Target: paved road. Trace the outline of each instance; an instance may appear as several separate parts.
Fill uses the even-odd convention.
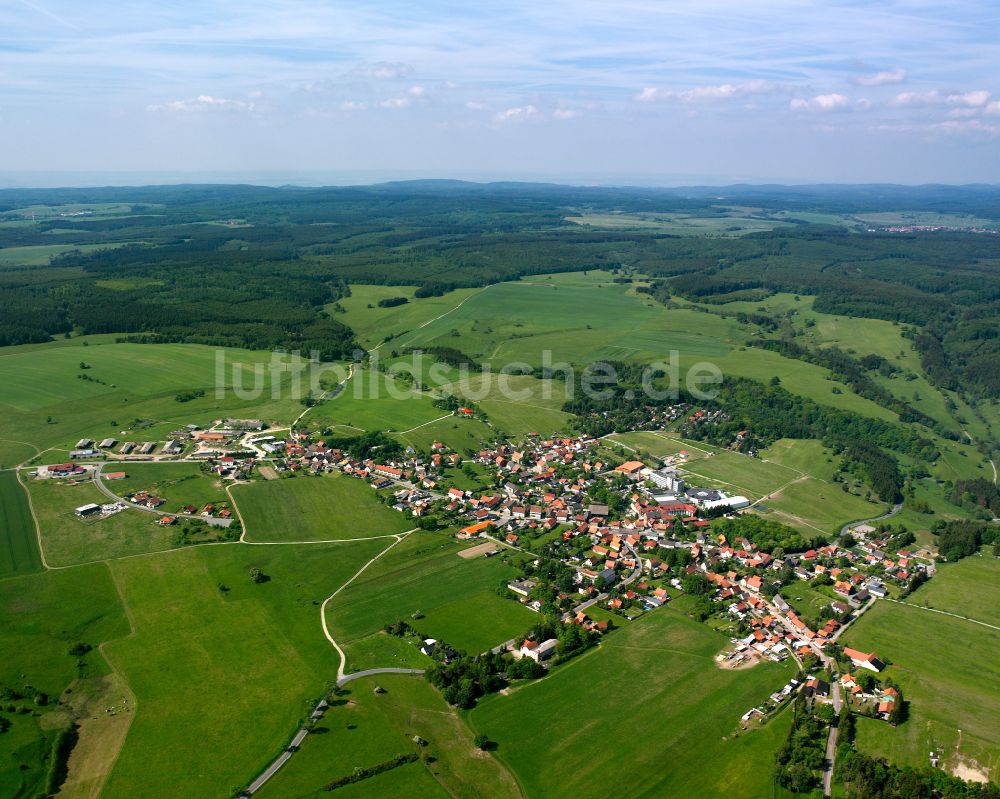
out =
[[[304,728],[299,730],[293,738],[290,744],[272,764],[244,791],[240,795],[244,797],[252,796],[255,793],[285,764],[298,749],[309,732]]]
[[[299,748],[308,734],[308,728],[302,728],[295,735],[286,749],[269,765],[267,769],[250,784],[240,795],[245,798],[251,796],[263,787],[292,756]],[[424,673],[424,669],[413,669],[388,667],[365,670],[338,677],[337,688],[359,679],[380,674],[406,674],[419,675]],[[311,720],[315,721],[321,719],[329,706],[324,698],[316,707],[311,716]]]
[[[130,502],[112,492],[101,478],[104,463],[100,463],[95,466],[93,474],[93,480],[98,489],[109,498],[126,506],[138,510],[156,514],[160,516],[169,516],[196,520],[208,523],[209,525],[226,528],[232,523],[232,519],[227,519],[215,517],[207,517],[194,514],[174,513],[158,509],[151,509],[146,506]]]
[[[824,764],[823,782],[824,796],[829,798],[832,794],[832,777],[837,745],[838,731],[836,721],[830,727],[826,750],[826,756]],[[831,672],[833,707],[838,719],[841,707],[841,694],[837,672]]]
[[[345,675],[337,679],[337,686],[340,687],[358,679],[380,674],[401,674],[420,675],[425,673],[424,669],[386,667],[380,668],[369,669]]]
[[[846,534],[853,527],[860,525],[884,520],[897,514],[903,508],[903,503],[901,502],[895,504],[891,510],[880,516],[851,522],[843,526],[841,530],[841,535]]]

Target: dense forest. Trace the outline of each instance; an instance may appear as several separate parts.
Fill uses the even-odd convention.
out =
[[[446,181],[424,181],[367,187],[309,189],[238,186],[206,186],[0,191],[0,248],[58,244],[84,248],[54,257],[50,267],[0,267],[0,345],[41,341],[70,332],[110,332],[249,347],[317,348],[327,356],[352,350],[352,334],[326,312],[351,282],[418,285],[418,298],[540,273],[622,267],[659,278],[665,292],[709,302],[760,296],[779,290],[816,295],[816,310],[904,322],[913,326],[926,373],[942,387],[960,386],[978,396],[1000,397],[1000,236],[951,231],[905,234],[817,225],[794,219],[774,231],[737,237],[667,235],[653,230],[592,230],[566,221],[567,214],[583,212],[696,212],[722,215],[718,190],[577,188],[531,184],[469,184]],[[727,203],[760,205],[763,219],[770,210],[879,211],[891,202],[902,208],[1000,215],[1000,193],[988,187],[806,187],[742,187],[726,188]],[[127,204],[123,213],[87,216],[47,215],[27,225],[21,208],[98,202]],[[853,369],[851,383],[865,395],[878,389]],[[815,353],[789,353],[815,360]]]

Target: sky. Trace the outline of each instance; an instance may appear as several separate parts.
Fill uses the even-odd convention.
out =
[[[0,0],[0,186],[211,180],[330,184],[425,177],[661,185],[785,182],[1000,183],[1000,2],[910,0],[513,0],[321,2],[317,0],[116,1]]]

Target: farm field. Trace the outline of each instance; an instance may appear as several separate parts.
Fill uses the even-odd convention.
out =
[[[0,795],[13,797],[34,795],[44,779],[54,734],[69,723],[70,716],[53,702],[72,684],[76,685],[80,678],[96,678],[108,674],[108,665],[96,646],[128,633],[127,622],[106,565],[93,565],[72,569],[0,579],[0,650],[5,654],[0,660],[0,686],[18,689],[28,683],[51,698],[46,706],[36,706],[29,715],[4,714],[14,725],[0,737]],[[88,644],[94,649],[72,656],[68,650],[79,642]],[[81,731],[81,746],[87,732]]]
[[[90,481],[74,484],[62,480],[25,478],[40,531],[42,547],[47,562],[53,566],[67,566],[107,559],[161,551],[172,548],[174,535],[171,528],[157,524],[157,514],[131,509],[126,510],[106,518],[78,518],[73,509],[91,503],[105,503],[111,501]]]
[[[770,796],[773,753],[785,736],[792,718],[786,712],[761,729],[735,736],[741,714],[777,688],[793,674],[787,665],[763,664],[742,672],[718,669],[713,659],[728,639],[671,610],[649,614],[610,635],[600,645],[544,679],[482,702],[470,715],[472,727],[498,743],[497,756],[517,775],[527,797],[614,794],[617,786],[628,784],[630,796],[688,797],[693,784],[701,797]],[[655,744],[632,747],[626,759],[607,742],[632,737]]]
[[[0,439],[0,470],[8,468],[12,468],[30,459],[37,453],[37,449],[33,446],[29,444],[11,440]]]
[[[52,257],[71,251],[78,251],[86,253],[123,246],[123,242],[110,242],[98,244],[82,244],[76,245],[62,244],[40,245],[0,248],[0,268],[22,266],[43,266],[48,265]]]
[[[760,512],[778,516],[780,521],[808,533],[838,534],[844,524],[857,520],[877,517],[889,510],[888,504],[867,500],[863,497],[843,491],[838,484],[821,482],[813,478],[805,478],[787,485],[764,501]]]
[[[106,436],[132,440],[151,440],[152,430],[137,431],[135,438],[119,435],[135,418],[155,421],[158,438],[183,423],[205,424],[224,415],[251,416],[286,423],[301,412],[301,405],[292,398],[272,400],[272,388],[266,369],[262,373],[264,390],[259,397],[239,398],[232,390],[232,366],[242,368],[241,384],[248,389],[253,385],[252,368],[256,364],[263,368],[271,361],[271,353],[180,344],[145,345],[108,343],[111,337],[91,336],[48,343],[5,348],[0,366],[0,440],[22,442],[14,457],[24,452],[23,445],[68,450],[82,437],[99,438]],[[228,388],[222,398],[215,396],[217,351],[225,356]],[[182,403],[174,399],[178,392],[201,388],[206,396]],[[48,455],[55,463],[65,458],[64,452]],[[81,362],[90,368],[80,369]]]
[[[228,501],[220,479],[203,471],[201,465],[196,463],[150,462],[124,462],[105,465],[102,475],[123,470],[127,478],[116,480],[105,480],[105,484],[115,495],[122,496],[140,490],[148,490],[166,500],[166,504],[162,508],[166,511],[177,512],[182,505],[192,504],[200,510],[206,504]]]
[[[571,415],[563,411],[542,406],[497,399],[485,399],[478,404],[487,413],[491,422],[499,429],[513,436],[536,432],[543,436],[550,436],[569,431],[572,419]]]
[[[424,632],[425,621],[442,631],[442,639],[456,648],[474,652],[481,651],[483,641],[491,641],[494,646],[513,636],[518,614],[523,612],[524,624],[522,632],[529,628],[537,616],[517,605],[498,605],[478,595],[517,575],[515,569],[502,560],[501,556],[468,560],[458,557],[459,545],[441,535],[418,532],[390,551],[327,605],[326,618],[332,633],[337,640],[350,646],[354,641],[367,637],[389,623],[405,619],[420,632]],[[498,618],[481,615],[487,605],[499,614]],[[361,668],[348,657],[348,671]],[[436,610],[448,605],[448,619]],[[412,615],[418,611],[427,618],[412,620]],[[497,603],[505,601],[496,596]]]
[[[259,794],[263,798],[323,796],[322,786],[334,778],[352,773],[355,767],[370,766],[411,751],[434,759],[410,764],[342,789],[336,793],[360,797],[408,796],[435,797],[460,796],[472,799],[507,799],[521,796],[513,779],[497,759],[474,748],[471,729],[423,678],[397,675],[384,675],[348,684],[320,724],[324,733],[307,737],[300,751]],[[411,739],[417,734],[429,744],[418,748]],[[373,693],[376,683],[386,690],[382,695]]]
[[[397,336],[401,333],[415,329],[429,320],[448,312],[463,300],[476,293],[480,289],[458,289],[443,296],[413,299],[414,286],[387,286],[351,284],[351,296],[339,299],[339,303],[346,312],[342,317],[344,322],[353,329],[364,346],[371,348],[380,344],[388,336]],[[399,296],[408,297],[409,303],[388,308],[377,308],[378,300]],[[400,347],[400,343],[394,340],[383,346],[387,349]],[[369,304],[376,307],[368,308]]]
[[[253,542],[275,541],[280,542],[337,540],[384,536],[410,529],[414,526],[406,516],[379,502],[373,489],[366,481],[334,473],[320,476],[305,475],[289,478],[234,486],[231,490],[245,525],[245,540]]]
[[[682,451],[687,462],[691,462],[703,459],[717,450],[704,443],[689,443],[671,434],[649,431],[639,431],[637,432],[617,433],[611,436],[607,440],[613,443],[619,443],[638,452],[643,455],[649,455],[661,460],[665,459],[671,456],[679,456]]]
[[[409,446],[421,452],[429,452],[434,442],[443,443],[459,454],[478,451],[484,443],[497,439],[497,433],[483,422],[475,418],[469,419],[449,415],[444,418],[420,426],[408,432],[392,434],[405,446]]]
[[[910,705],[909,720],[894,729],[884,724],[858,725],[857,748],[902,765],[925,766],[928,752],[939,747],[944,750],[944,766],[953,767],[960,761],[984,771],[996,782],[1000,771],[1000,696],[995,688],[1000,682],[1000,662],[993,656],[1000,646],[1000,632],[950,617],[894,603],[879,602],[845,633],[843,644],[865,651],[875,651],[893,664],[881,676],[897,681]]]
[[[723,451],[716,451],[713,455],[697,462],[685,465],[682,469],[692,477],[686,481],[690,484],[700,484],[702,478],[722,485],[731,493],[737,493],[755,499],[772,492],[799,478],[799,474],[790,468],[744,455]]]
[[[104,795],[110,797],[158,796],[162,785],[169,783],[178,796],[212,795],[221,786],[246,785],[266,765],[295,729],[301,717],[334,680],[339,659],[323,635],[319,618],[319,603],[384,546],[384,542],[362,542],[349,546],[257,547],[234,545],[189,548],[166,556],[116,561],[111,568],[123,594],[134,633],[108,644],[104,651],[113,665],[126,675],[139,705],[122,752],[115,763]],[[253,565],[270,579],[254,585],[248,575]]]
[[[940,563],[935,576],[907,598],[906,602],[953,613],[982,621],[1000,627],[1000,559],[992,556],[990,547],[984,547],[980,554],[967,557],[955,563]]]
[[[768,448],[759,453],[760,459],[779,464],[802,473],[808,474],[820,480],[831,481],[837,466],[836,457],[818,441],[805,439],[779,439]]]
[[[365,430],[396,431],[405,431],[443,416],[447,412],[433,406],[433,398],[424,392],[417,391],[400,380],[394,380],[383,373],[370,370],[357,370],[337,396],[312,408],[307,418],[311,425],[341,424]]]
[[[523,635],[538,619],[538,615],[512,599],[498,596],[493,585],[486,583],[488,589],[437,606],[423,613],[425,617],[412,625],[430,637],[450,643],[472,653],[484,652],[502,642]],[[470,625],[470,619],[480,619],[480,626]]]
[[[25,491],[19,483],[16,471],[0,471],[0,578],[39,571],[42,567],[34,521]]]

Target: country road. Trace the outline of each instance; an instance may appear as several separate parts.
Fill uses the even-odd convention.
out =
[[[880,516],[867,519],[853,521],[844,525],[841,529],[841,535],[848,533],[851,528],[867,523],[881,521],[893,517],[903,508],[903,502],[898,502],[886,513]]]
[[[97,463],[95,467],[92,480],[99,491],[112,500],[134,509],[163,516],[168,515],[172,517],[190,519],[205,522],[212,526],[227,528],[233,520],[214,517],[208,517],[192,514],[167,512],[159,509],[150,508],[146,506],[131,502],[117,495],[109,489],[101,478],[105,463]]]

